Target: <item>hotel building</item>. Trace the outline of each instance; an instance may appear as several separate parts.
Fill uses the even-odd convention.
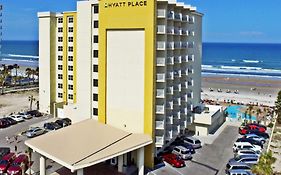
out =
[[[194,119],[193,108],[200,105],[201,93],[202,22],[202,14],[196,11],[195,7],[171,0],[160,0],[154,1],[140,0],[126,1],[101,0],[77,1],[77,11],[60,13],[42,12],[38,13],[39,21],[39,40],[40,44],[39,53],[40,58],[39,63],[40,72],[39,83],[40,112],[51,113],[56,117],[70,117],[74,123],[89,119],[93,119],[99,122],[130,133],[143,134],[148,135],[153,142],[144,148],[144,162],[146,166],[153,166],[153,158],[158,149],[178,135],[184,133],[187,128],[192,125]]]

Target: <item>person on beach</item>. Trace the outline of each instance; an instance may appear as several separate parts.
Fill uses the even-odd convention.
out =
[[[9,137],[7,135],[5,138],[7,143],[9,143]]]
[[[17,153],[17,146],[16,144],[14,148],[16,153]]]

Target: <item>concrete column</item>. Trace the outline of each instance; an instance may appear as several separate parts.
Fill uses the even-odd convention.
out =
[[[84,175],[84,169],[80,169],[78,170],[77,171],[77,175]]]
[[[123,155],[119,155],[121,156],[118,156],[118,172],[121,172],[122,174],[123,170]]]
[[[138,175],[144,175],[144,147],[140,148],[137,150],[137,163],[138,171]]]
[[[40,159],[40,175],[46,175],[46,161],[45,157],[41,156]]]
[[[124,165],[127,166],[128,164],[128,157],[127,153],[123,155],[124,161]]]

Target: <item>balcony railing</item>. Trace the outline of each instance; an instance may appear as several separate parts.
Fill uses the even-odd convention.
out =
[[[162,41],[158,41],[157,44],[157,50],[165,50],[166,49],[166,45],[165,47],[166,43],[167,42]]]
[[[188,72],[189,74],[193,74],[194,73],[194,69],[192,68],[188,68]]]
[[[185,94],[181,96],[181,100],[184,102],[187,102],[188,99],[187,94]]]
[[[165,66],[166,65],[165,58],[163,57],[157,57],[156,61],[156,65],[159,66]]]
[[[189,42],[188,44],[188,48],[193,48],[194,46],[194,42]]]
[[[156,114],[165,114],[165,106],[163,105],[156,105]]]
[[[167,57],[167,64],[171,65],[174,64],[174,57]]]
[[[158,145],[163,145],[164,143],[164,136],[156,136],[155,139],[155,144]]]
[[[181,99],[179,98],[174,98],[174,105],[181,105]]]
[[[174,42],[174,45],[175,49],[180,49],[181,47],[181,42]]]
[[[156,97],[159,98],[165,98],[165,89],[157,89],[156,92]]]
[[[185,49],[186,48],[188,47],[188,42],[182,42],[181,44],[181,48]]]
[[[182,88],[188,89],[188,82],[186,81],[182,83]]]
[[[174,20],[181,21],[182,19],[182,14],[180,13],[175,13],[174,18],[176,19]]]
[[[181,35],[182,33],[182,29],[180,28],[176,28],[175,27],[174,32],[176,35]]]
[[[189,18],[189,22],[190,24],[194,24],[195,22],[195,17],[194,16],[190,16]]]
[[[173,72],[168,72],[167,75],[167,79],[171,80],[175,79],[174,78]]]
[[[187,93],[187,97],[190,99],[194,98],[193,97],[193,93],[191,92],[189,93]]]
[[[173,95],[173,87],[167,87],[167,94]]]
[[[190,36],[194,36],[195,34],[195,32],[193,31],[188,31],[188,35]]]
[[[167,34],[174,34],[174,27],[169,26],[168,28],[167,26]]]
[[[169,11],[167,15],[167,18],[171,20],[175,19],[174,18],[174,11]]]
[[[182,29],[182,35],[188,35],[188,30],[186,29]]]
[[[166,123],[167,124],[171,124],[172,125],[174,123],[173,120],[174,117],[172,116],[167,116]]]
[[[193,86],[193,80],[189,80],[188,82],[188,86]]]
[[[192,54],[193,55],[188,55],[188,61],[190,62],[194,62],[194,57],[196,57]]]
[[[164,121],[157,121],[155,122],[156,128],[157,129],[164,129]]]
[[[182,21],[187,22],[189,18],[189,16],[187,15],[182,15]]]
[[[181,57],[181,61],[185,63],[188,62],[188,56],[186,55],[182,56]]]
[[[163,73],[158,73],[156,76],[156,82],[165,82],[165,74]]]
[[[175,45],[174,46],[174,42],[168,42],[167,45],[167,49],[174,49]]]
[[[181,111],[182,116],[183,115],[187,115],[188,113],[188,112],[187,108],[182,108]]]
[[[160,18],[166,18],[166,10],[164,9],[157,9],[157,17]]]
[[[175,56],[174,58],[174,62],[177,63],[181,63],[182,61],[181,60],[181,56]]]
[[[174,91],[181,91],[181,84],[177,84],[175,85],[174,86]]]
[[[182,69],[182,75],[184,76],[188,76],[188,69],[184,69],[183,71]]]
[[[166,33],[166,29],[165,25],[158,25],[157,28],[157,34],[165,34]]]
[[[181,117],[181,115],[180,111],[176,111],[178,112],[174,112],[173,116],[178,119],[182,118]]]
[[[166,108],[172,110],[173,108],[173,101],[169,101],[168,103],[167,101]]]

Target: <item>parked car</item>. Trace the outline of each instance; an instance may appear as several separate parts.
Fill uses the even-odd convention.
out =
[[[27,112],[21,113],[20,112],[17,114],[21,115],[24,119],[31,119],[33,117],[31,115],[26,113]]]
[[[251,123],[246,125],[247,126],[251,125],[264,128],[266,131],[267,129],[267,127],[263,125],[255,123]]]
[[[42,116],[42,112],[41,114],[38,110],[30,110],[32,111],[27,111],[26,114],[28,114],[34,117],[41,117]]]
[[[173,153],[179,156],[183,159],[188,160],[186,159],[191,159],[192,157],[191,153],[184,147],[182,146],[175,146],[172,152]]]
[[[249,155],[249,156],[253,155],[260,156],[260,154],[253,150],[247,149],[249,150],[245,149],[241,149],[243,150],[238,150],[234,155],[234,157],[242,155]]]
[[[253,145],[247,142],[235,142],[233,146],[233,151],[236,152],[239,150],[244,149],[250,149],[255,151],[259,153],[259,151],[260,153],[262,148],[261,147],[257,145]]]
[[[259,147],[263,148],[263,143],[265,142],[258,141],[251,138],[247,138],[243,137],[245,138],[239,138],[235,141],[238,142],[245,142],[252,143],[250,144],[261,146]]]
[[[236,157],[229,160],[229,162],[243,162],[251,166],[257,164],[259,159],[259,157],[255,155],[239,155],[241,156],[236,156]]]
[[[266,139],[270,138],[269,137],[268,133],[264,132],[262,132],[255,130],[251,130],[247,133],[250,134],[256,134],[258,136],[262,137]]]
[[[14,120],[18,122],[23,122],[24,120],[24,118],[20,115],[11,115],[7,117],[14,119],[12,120]]]
[[[185,143],[192,145],[193,148],[196,149],[201,148],[202,147],[201,142],[199,139],[192,137],[184,137],[183,140]]]
[[[45,130],[41,128],[37,127],[36,127],[29,129],[26,133],[26,135],[29,139],[30,138],[44,134]]]
[[[163,160],[170,164],[174,167],[180,168],[178,167],[184,167],[185,165],[185,163],[180,156],[170,153],[171,154],[167,154],[163,155]]]
[[[242,162],[228,162],[226,165],[225,173],[228,174],[231,170],[235,170],[239,171],[237,170],[251,172],[251,168],[250,165],[247,164]]]
[[[249,133],[251,131],[256,131],[263,132],[263,134],[266,130],[262,127],[259,127],[255,125],[248,125],[244,127],[239,127],[239,133],[242,135]]]
[[[263,145],[266,141],[266,139],[255,134],[247,134],[243,137],[245,138],[252,139],[262,143]]]
[[[9,126],[10,126],[8,122],[4,119],[0,119],[0,128],[5,128]]]
[[[4,120],[10,125],[18,124],[16,123],[18,122],[13,119],[8,117],[7,117],[3,118],[3,120]]]
[[[250,172],[251,171],[240,170],[232,170],[228,171],[227,175],[255,175]]]
[[[4,158],[2,157],[8,154],[9,152],[10,154],[10,148],[8,147],[0,147],[0,159]]]
[[[54,122],[48,122],[50,123],[45,123],[44,126],[45,129],[50,130],[56,130],[61,128],[61,126]]]
[[[25,154],[21,154],[17,156],[17,157],[8,169],[7,172],[10,175],[22,175],[24,171],[25,172],[28,169],[29,165],[29,160],[27,155]]]
[[[6,154],[5,157],[4,155],[0,162],[0,174],[2,174],[6,173],[9,167],[16,157],[16,154],[14,153],[8,153],[10,154]]]
[[[71,120],[67,118],[62,118],[64,119],[59,119],[54,122],[57,123],[59,126],[64,127],[71,125]]]
[[[185,147],[188,151],[189,152],[192,154],[196,153],[195,152],[195,150],[192,145],[185,142],[180,138],[176,138],[175,141],[172,142],[171,145],[176,146],[181,146]]]

